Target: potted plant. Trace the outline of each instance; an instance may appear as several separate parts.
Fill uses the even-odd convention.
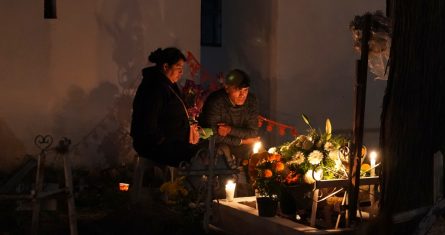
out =
[[[256,162],[253,172],[250,174],[253,179],[253,186],[256,192],[257,198],[256,197],[257,202],[258,212],[260,216],[271,217],[275,216],[277,211],[278,205],[278,200],[281,190],[282,173],[285,167],[284,163],[281,160],[281,156],[278,154],[269,154],[266,152],[259,155],[252,157],[252,161]]]

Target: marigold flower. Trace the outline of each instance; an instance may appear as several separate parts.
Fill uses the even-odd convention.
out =
[[[281,159],[281,155],[279,154],[271,154],[268,158],[269,161],[280,161]]]
[[[361,165],[361,171],[365,171],[365,172],[371,169],[371,166],[369,164],[365,163]]]
[[[263,174],[265,178],[269,178],[272,177],[273,173],[270,169],[265,169],[267,170],[264,170]]]
[[[277,162],[275,166],[276,171],[278,171],[279,172],[284,170],[285,166],[282,162]]]

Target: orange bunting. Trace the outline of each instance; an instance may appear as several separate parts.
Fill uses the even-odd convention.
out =
[[[271,132],[273,129],[273,124],[269,123],[268,124],[266,128],[267,131]]]
[[[204,90],[204,94],[208,94],[219,89],[223,83],[224,79],[223,73],[218,73],[216,77],[211,76],[204,68],[202,68],[200,63],[193,54],[189,51],[187,51],[187,55],[186,57],[188,65],[190,69],[190,73],[191,77],[195,77],[195,75],[200,75],[200,84],[208,83],[207,89]],[[278,133],[282,136],[286,134],[286,130],[289,129],[289,133],[294,137],[298,134],[295,128],[266,118],[260,115],[258,117],[258,127],[262,127],[266,122],[266,131],[271,132],[274,128],[274,126],[278,127]]]
[[[290,130],[290,134],[295,137],[298,134],[295,128],[291,126],[290,126],[280,123],[270,120],[260,115],[258,118],[258,127],[262,127],[265,121],[267,123],[266,128],[266,130],[270,132],[273,130],[273,126],[277,126],[278,127],[279,135],[283,136],[284,135],[286,134],[286,129],[288,129]]]
[[[279,135],[282,136],[285,134],[286,128],[284,126],[280,125],[279,128]]]

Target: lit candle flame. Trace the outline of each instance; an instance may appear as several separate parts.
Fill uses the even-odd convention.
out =
[[[261,147],[262,147],[262,143],[260,142],[256,142],[253,147],[253,152],[254,154],[258,153]]]
[[[370,157],[371,169],[370,173],[372,177],[375,176],[375,169],[377,156],[377,152],[375,151],[371,151],[369,157]]]
[[[377,156],[377,152],[375,151],[371,151],[370,154],[370,159],[371,165],[374,165],[374,167],[376,162]]]

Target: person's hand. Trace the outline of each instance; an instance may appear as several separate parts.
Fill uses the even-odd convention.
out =
[[[231,126],[228,125],[224,123],[220,123],[216,125],[218,125],[217,131],[219,135],[224,137],[228,135],[231,131]]]
[[[241,144],[243,144],[248,145],[253,144],[259,141],[260,141],[260,137],[251,137],[253,138],[249,138],[243,139],[241,140]]]

